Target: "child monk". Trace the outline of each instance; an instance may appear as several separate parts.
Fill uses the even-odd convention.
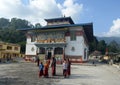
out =
[[[49,63],[49,61],[47,59],[44,65],[44,77],[46,77],[47,79],[48,75]]]
[[[42,62],[41,62],[39,66],[39,79],[42,75],[43,77],[43,72],[44,66]]]
[[[65,79],[67,75],[67,64],[66,59],[64,59],[63,66],[63,75]]]

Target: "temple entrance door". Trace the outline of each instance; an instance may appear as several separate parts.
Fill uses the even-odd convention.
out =
[[[51,59],[52,53],[50,52],[48,52],[48,57],[46,58]]]
[[[51,59],[52,55],[52,49],[54,49],[50,47],[48,48],[47,49],[47,59]]]

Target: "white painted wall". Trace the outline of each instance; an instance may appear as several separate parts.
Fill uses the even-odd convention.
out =
[[[87,53],[88,55],[89,49],[88,45],[84,44],[84,49],[86,49],[86,56],[87,54],[86,58],[85,59],[83,55],[83,58],[86,62],[88,60],[88,56]]]
[[[82,36],[77,36],[76,41],[70,41],[70,36],[67,36],[66,39],[67,45],[65,49],[65,55],[76,56],[82,56],[82,60],[84,61],[88,61],[87,60],[88,55],[84,60],[84,49],[86,48],[87,49],[86,56],[87,54],[89,49],[87,45],[86,45],[84,41],[84,37]],[[71,48],[74,47],[75,49],[75,51],[72,51]]]
[[[31,43],[27,44],[26,45],[26,53],[24,54],[29,55],[36,55],[37,49],[37,48],[34,44],[34,43],[29,44]],[[33,49],[34,49],[34,50],[33,51]]]
[[[26,39],[27,43],[31,43],[31,37],[27,37],[27,41]]]
[[[86,58],[85,60],[88,60],[89,48],[89,46],[85,44],[86,52],[87,57]]]
[[[65,53],[66,55],[77,56],[83,56],[84,54],[84,40],[83,36],[77,36],[76,41],[70,41],[70,36],[68,36],[66,37],[67,47],[65,49]],[[73,46],[75,49],[73,52],[71,49]]]

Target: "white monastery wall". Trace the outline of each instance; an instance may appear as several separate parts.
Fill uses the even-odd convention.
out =
[[[27,44],[26,45],[26,53],[24,54],[29,55],[36,55],[37,49],[37,47],[33,44],[29,44],[31,43]]]
[[[36,55],[37,49],[37,47],[33,44],[36,42],[31,42],[31,37],[28,36],[26,42],[27,40],[26,49],[26,53],[24,54],[29,55]]]
[[[88,59],[89,47],[88,45],[84,44],[84,49],[86,49],[86,57],[87,58],[84,58],[85,56],[83,57],[84,59],[84,60],[88,60]]]
[[[77,36],[77,37],[76,41],[70,41],[70,37],[68,36],[66,37],[67,47],[65,49],[65,53],[66,55],[77,56],[83,56],[84,54],[83,55],[84,51],[84,41],[83,36]],[[74,50],[71,49],[74,47]]]
[[[31,37],[27,37],[27,41],[26,39],[27,43],[31,43]]]

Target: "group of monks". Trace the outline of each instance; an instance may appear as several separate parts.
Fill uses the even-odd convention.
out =
[[[46,61],[43,65],[43,62],[40,62],[39,67],[39,79],[42,75],[43,76],[47,78],[49,77],[49,73],[48,72],[50,66],[51,68],[51,72],[52,76],[55,76],[56,74],[56,60],[53,56],[51,61],[50,59],[47,60]],[[65,60],[67,59],[64,59],[63,64],[63,76],[65,77],[70,75],[70,66],[71,62],[70,64],[69,59]]]
[[[51,64],[52,72],[52,76],[55,76],[56,74],[56,60],[53,56],[52,61],[52,62],[50,62],[51,60],[50,59],[46,60],[45,64],[44,65],[42,61],[39,65],[40,72],[39,70],[39,77],[43,76],[47,78],[49,76],[48,71]]]

